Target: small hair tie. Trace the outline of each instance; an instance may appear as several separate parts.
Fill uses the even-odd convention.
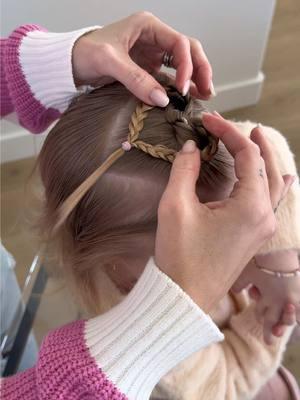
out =
[[[130,151],[132,147],[132,145],[128,142],[130,141],[124,141],[122,144],[122,149],[125,151]]]

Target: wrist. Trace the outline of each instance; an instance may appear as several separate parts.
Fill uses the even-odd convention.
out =
[[[195,285],[191,276],[186,276],[181,269],[175,265],[171,265],[167,267],[161,268],[162,265],[168,264],[157,260],[157,257],[155,257],[155,262],[158,269],[176,285],[177,285],[179,289],[189,297],[193,303],[199,307],[205,314],[210,314],[217,305],[219,300],[221,300],[222,296],[218,297],[218,300],[215,300],[216,296],[213,295],[211,291],[207,289],[209,285],[206,285],[202,279],[203,286]]]
[[[85,337],[86,343],[90,353],[106,376],[125,394],[130,398],[141,399],[148,398],[154,387],[161,378],[185,358],[204,347],[223,339],[223,335],[208,316],[166,275],[158,269],[154,262],[150,259],[143,273],[134,287],[124,300],[106,313],[86,322]]]
[[[101,27],[95,27],[89,31],[78,37],[74,44],[72,52],[72,65],[74,81],[76,86],[87,85],[91,85],[96,82],[99,77],[100,73],[97,69],[97,65],[99,65],[99,49],[96,44],[95,41],[91,40],[89,36],[94,32],[101,29]]]

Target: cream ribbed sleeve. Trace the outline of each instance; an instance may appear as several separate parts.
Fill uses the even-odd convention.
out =
[[[75,31],[63,33],[54,33],[37,30],[30,31],[22,39],[19,50],[19,61],[24,75],[34,97],[47,109],[53,108],[62,113],[66,110],[73,97],[85,91],[87,87],[76,88],[74,81],[72,67],[72,51],[74,44],[79,37],[88,32],[100,28],[99,26],[94,26]]]
[[[149,398],[152,390],[162,376],[168,372],[180,362],[190,355],[212,343],[222,340],[223,336],[210,317],[203,312],[181,288],[155,266],[154,260],[150,259],[142,275],[135,286],[126,298],[118,305],[104,314],[88,321],[86,325],[85,336],[87,347],[101,369],[114,384],[130,399],[144,400]]]

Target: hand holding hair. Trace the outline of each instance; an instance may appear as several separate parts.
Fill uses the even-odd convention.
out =
[[[158,214],[158,226],[156,240],[155,259],[158,266],[187,292],[204,311],[209,312],[228,291],[245,266],[266,240],[275,233],[276,223],[273,208],[286,193],[286,185],[290,185],[290,179],[287,184],[276,172],[272,163],[261,151],[266,145],[266,140],[257,127],[253,130],[250,139],[241,134],[233,124],[216,115],[204,114],[203,121],[204,127],[220,139],[234,158],[237,181],[229,198],[219,201],[201,204],[196,193],[196,185],[200,168],[200,154],[193,141],[186,142],[174,161],[168,185],[161,199]]]
[[[212,70],[207,58],[199,41],[188,37],[176,31],[148,12],[139,12],[119,21],[88,33],[78,39],[74,46],[73,53],[73,70],[77,84],[93,84],[102,85],[117,80],[124,84],[133,94],[147,104],[165,107],[169,101],[164,88],[151,74],[158,71],[168,55],[168,64],[176,69],[176,88],[185,95],[191,86],[194,95],[205,100],[215,94],[212,82]]]

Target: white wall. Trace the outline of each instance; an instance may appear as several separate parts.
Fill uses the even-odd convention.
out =
[[[66,31],[89,25],[105,24],[139,10],[146,10],[150,11],[175,28],[188,35],[196,37],[201,41],[213,67],[214,75],[214,82],[219,96],[212,102],[211,107],[223,111],[255,103],[259,98],[263,77],[261,67],[275,4],[275,0],[188,0],[184,1],[172,0],[133,0],[129,1],[113,0],[2,0],[2,35],[6,35],[17,26],[26,23],[37,23],[53,31]],[[17,130],[13,124],[6,124],[2,129],[1,141],[4,145],[2,153],[2,161],[13,158],[5,150],[5,145],[11,137],[9,132]],[[20,157],[20,152],[15,156]]]

